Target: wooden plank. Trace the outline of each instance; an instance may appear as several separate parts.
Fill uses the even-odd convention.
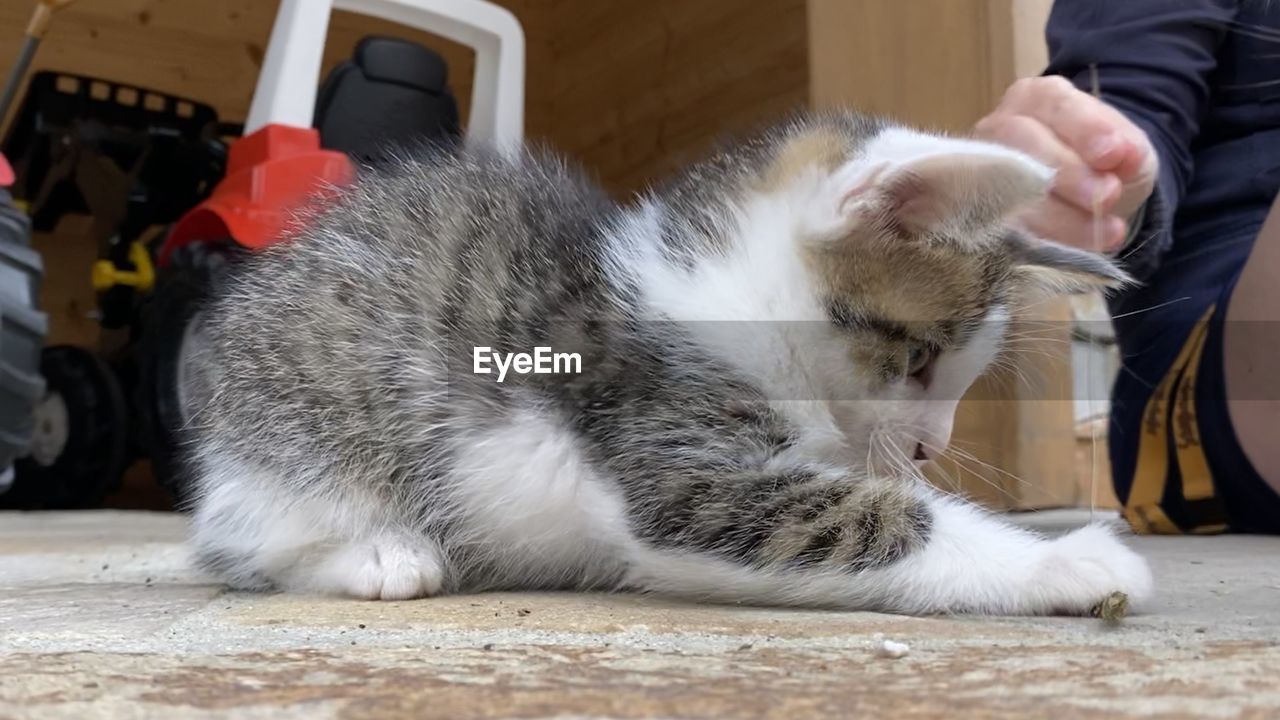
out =
[[[811,100],[820,107],[846,104],[862,111],[888,115],[913,125],[965,132],[992,103],[987,66],[986,0],[858,0],[809,0],[809,16]]]
[[[550,45],[555,73],[548,90],[550,111],[563,127],[545,134],[552,144],[584,163],[613,191],[625,194],[661,177],[686,160],[700,155],[717,136],[741,133],[807,103],[807,35],[804,0],[760,0],[751,4],[726,0],[659,0],[652,3],[567,1],[558,6],[563,18]]]

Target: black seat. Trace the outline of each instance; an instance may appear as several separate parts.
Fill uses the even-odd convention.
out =
[[[426,140],[436,141],[457,138],[460,134],[457,104],[447,86],[447,65],[438,54],[413,42],[388,37],[366,37],[357,45],[352,59],[344,61],[332,70],[320,87],[314,121],[324,147],[345,153],[364,163],[377,163],[387,152]]]

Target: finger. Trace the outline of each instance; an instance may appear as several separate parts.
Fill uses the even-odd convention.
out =
[[[1146,139],[1141,130],[1137,130],[1138,138],[1126,137],[1124,146],[1121,152],[1121,159],[1111,171],[1125,183],[1133,181],[1149,172],[1149,160],[1154,158],[1154,151],[1150,145],[1150,141]]]
[[[1132,125],[1121,131],[1121,138],[1113,149],[1105,156],[1106,160],[1091,164],[1096,171],[1114,174],[1124,183],[1134,182],[1151,173],[1154,166],[1154,150],[1142,130]]]
[[[1096,225],[1092,215],[1056,199],[1051,199],[1019,218],[1019,223],[1037,236],[1075,247],[1096,252],[1114,252],[1120,249],[1127,233],[1126,223],[1122,219],[1110,215],[1101,217]]]
[[[1058,169],[1070,164],[1082,164],[1082,159],[1063,142],[1052,130],[1038,120],[1028,115],[1009,112],[998,112],[984,118],[975,125],[974,134],[979,138],[999,143],[1025,153],[1053,168]]]
[[[1091,215],[1095,213],[1109,214],[1121,196],[1124,187],[1115,175],[1108,173],[1096,173],[1087,166],[1077,162],[1060,168],[1054,179],[1052,192],[1057,198]]]
[[[1088,212],[1092,212],[1096,202],[1101,212],[1109,212],[1120,195],[1123,186],[1115,175],[1096,173],[1050,129],[1039,121],[1028,116],[998,113],[986,117],[975,126],[975,135],[1022,151],[1057,170],[1052,191],[1066,201]]]
[[[1148,146],[1139,130],[1128,118],[1108,104],[1079,89],[1062,77],[1044,77],[1022,80],[1010,87],[1002,104],[1002,108],[1035,118],[1051,130],[1068,147],[1075,151],[1095,170],[1116,172],[1122,181],[1128,181],[1141,169]]]

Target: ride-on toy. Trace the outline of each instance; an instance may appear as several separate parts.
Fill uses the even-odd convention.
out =
[[[410,43],[378,38],[363,40],[351,61],[333,71],[317,95],[317,83],[330,13],[336,9],[369,15],[430,32],[474,48],[475,68],[467,138],[513,149],[523,139],[524,41],[518,21],[507,11],[484,0],[282,0],[242,136],[230,146],[225,176],[209,197],[183,216],[173,227],[158,254],[159,276],[140,350],[139,399],[145,442],[158,479],[181,503],[184,493],[182,473],[175,460],[181,431],[200,406],[199,392],[186,368],[201,340],[201,303],[215,290],[222,269],[240,253],[258,251],[286,238],[293,213],[325,188],[349,182],[359,163],[377,162],[382,147],[425,137],[447,137],[457,130],[457,112],[445,86],[445,69],[439,58]]]
[[[4,154],[0,152],[0,496],[12,488],[15,481],[14,461],[29,454],[36,423],[36,408],[47,403],[49,396],[41,370],[41,357],[48,326],[46,315],[38,310],[38,292],[43,270],[40,256],[30,245],[30,224],[23,211],[15,204],[9,191],[16,178]],[[0,125],[8,115],[19,85],[55,12],[74,0],[39,0],[28,24],[19,54],[0,90]]]
[[[29,221],[12,202],[8,189],[14,178],[8,162],[0,154],[0,494],[9,489],[14,481],[13,460],[27,454],[34,427],[34,410],[45,394],[45,384],[40,372],[40,358],[47,326],[46,316],[37,309],[38,286],[42,275],[41,258],[30,246]]]
[[[10,491],[0,496],[0,507],[93,507],[112,491],[136,453],[128,399],[137,373],[132,341],[138,337],[140,309],[147,304],[155,277],[148,246],[163,235],[162,230],[204,198],[221,175],[227,149],[221,138],[226,130],[211,106],[130,85],[46,70],[34,74],[3,145],[18,174],[12,195],[23,200],[34,231],[52,232],[66,214],[91,215],[90,238],[99,250],[90,280],[98,292],[96,315],[101,331],[96,349],[68,346],[49,346],[39,357],[40,372],[47,387],[33,410],[29,453],[14,465],[14,482]]]
[[[61,72],[41,71],[27,79],[27,70],[55,13],[75,0],[36,0],[22,49],[0,92],[0,117],[6,117],[25,84],[25,96],[6,131],[3,150],[13,168],[11,194],[0,198],[0,245],[7,296],[0,305],[0,494],[0,508],[95,507],[118,483],[122,472],[136,453],[128,396],[136,373],[131,341],[138,335],[138,309],[148,296],[155,276],[147,240],[199,202],[222,176],[226,150],[222,136],[239,130],[219,123],[214,109],[195,101],[113,81]],[[43,349],[45,317],[34,310],[41,260],[28,243],[29,230],[50,232],[67,213],[92,216],[91,238],[99,251],[90,281],[99,292],[95,314],[103,331],[97,349],[54,345]]]

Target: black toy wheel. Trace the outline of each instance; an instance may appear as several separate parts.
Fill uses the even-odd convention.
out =
[[[44,382],[40,373],[41,352],[47,328],[46,316],[37,310],[37,293],[42,274],[41,259],[29,243],[29,220],[11,204],[9,193],[0,187],[0,493],[13,482],[13,461],[26,453],[32,430],[32,410],[44,395]]]
[[[15,463],[14,486],[0,498],[0,506],[28,509],[42,508],[59,509],[98,507],[108,493],[117,488],[127,461],[129,431],[127,407],[117,379],[109,367],[93,351],[73,346],[53,346],[42,353],[41,370],[46,385],[45,392],[32,413],[33,429],[28,455]]]
[[[143,325],[138,354],[139,366],[136,403],[141,417],[141,440],[157,481],[169,492],[177,507],[185,509],[189,494],[181,453],[184,430],[190,422],[193,408],[199,405],[197,378],[190,373],[190,360],[203,340],[202,325],[203,307],[219,284],[237,247],[229,240],[191,243],[177,248],[170,255],[168,265],[160,272],[155,290],[143,314]]]

